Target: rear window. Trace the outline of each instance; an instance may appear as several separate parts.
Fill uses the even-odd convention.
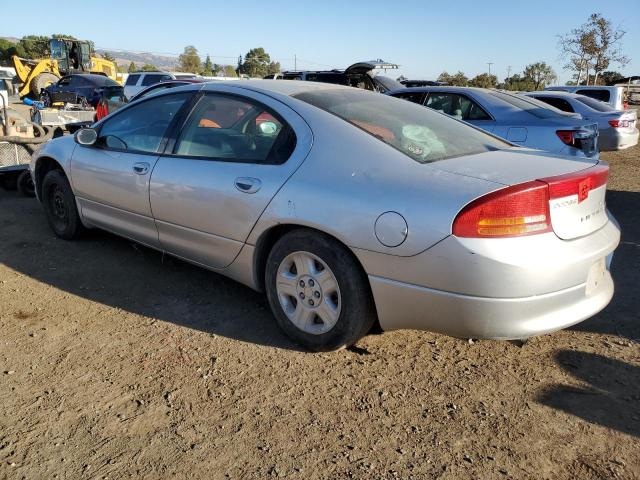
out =
[[[561,111],[552,106],[530,97],[517,96],[496,91],[491,91],[490,94],[509,104],[530,114],[538,118],[544,119],[561,117],[562,118],[566,118]]]
[[[139,74],[130,74],[127,78],[125,85],[130,86],[135,86],[140,76]]]
[[[583,95],[575,99],[595,110],[602,112],[609,112],[617,110],[608,104],[590,97]]]
[[[510,147],[511,145],[472,127],[419,105],[387,96],[360,90],[341,89],[304,92],[294,97],[328,112],[344,120],[421,163],[427,163],[458,156],[475,154]]]
[[[143,77],[142,83],[141,86],[150,86],[158,83],[164,81],[170,80],[171,76],[164,74],[148,74]]]
[[[609,102],[610,98],[610,93],[608,90],[594,89],[581,89],[574,92],[578,94],[587,96],[603,102]]]

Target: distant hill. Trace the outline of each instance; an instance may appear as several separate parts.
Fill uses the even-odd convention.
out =
[[[119,50],[112,50],[96,49],[96,53],[103,55],[106,51],[115,58],[118,65],[128,67],[131,62],[135,63],[138,68],[145,64],[150,64],[154,65],[160,69],[172,70],[175,69],[178,63],[178,58],[174,56],[161,55],[143,52],[138,52]]]

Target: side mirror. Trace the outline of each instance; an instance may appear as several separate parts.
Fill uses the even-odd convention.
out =
[[[80,128],[74,135],[74,141],[80,145],[91,146],[95,144],[98,138],[97,132],[92,128]]]

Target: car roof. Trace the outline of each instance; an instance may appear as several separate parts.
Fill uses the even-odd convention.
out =
[[[396,93],[417,92],[458,92],[462,93],[467,92],[488,93],[491,89],[487,89],[475,87],[447,86],[420,86],[418,87],[408,87],[401,89],[393,90],[390,94]]]
[[[534,95],[544,97],[561,97],[574,98],[585,97],[582,95],[571,92],[559,90],[549,90],[547,91],[542,91],[524,92],[527,96]]]
[[[352,87],[325,83],[295,80],[280,81],[265,79],[257,79],[253,80],[227,81],[213,81],[205,82],[203,89],[208,90],[217,85],[224,85],[243,88],[263,93],[277,93],[282,95],[291,96],[310,91],[345,89],[352,90],[359,90]],[[199,88],[204,84],[194,84],[194,88]]]
[[[108,77],[104,75],[96,74],[69,74],[64,77],[81,77],[95,84],[103,84],[109,81],[114,81]]]

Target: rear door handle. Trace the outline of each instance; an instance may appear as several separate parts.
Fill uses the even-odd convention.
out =
[[[150,164],[146,162],[138,162],[133,165],[133,170],[136,174],[141,175],[143,175],[147,173],[150,167]]]
[[[240,191],[244,193],[252,194],[257,192],[261,187],[261,182],[259,179],[251,177],[240,177],[236,178],[234,183],[236,188]]]

